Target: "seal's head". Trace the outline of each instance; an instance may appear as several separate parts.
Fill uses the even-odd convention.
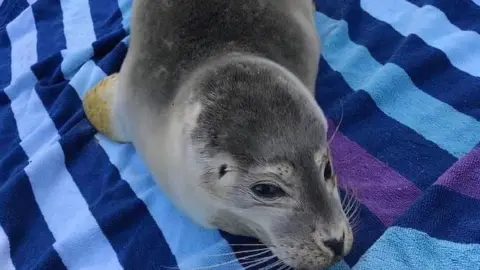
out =
[[[191,134],[191,139],[196,150],[198,162],[204,170],[200,186],[209,194],[211,205],[202,205],[212,210],[208,223],[233,234],[256,237],[270,248],[275,255],[288,265],[298,269],[316,269],[330,265],[344,256],[351,248],[353,237],[351,228],[340,199],[327,141],[327,121],[312,95],[295,76],[277,64],[260,58],[239,58],[219,65],[204,74],[196,86],[196,99],[202,108]]]

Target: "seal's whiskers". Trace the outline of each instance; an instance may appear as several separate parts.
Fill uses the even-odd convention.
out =
[[[268,245],[262,244],[230,244],[230,246],[266,246]]]
[[[283,266],[279,269],[277,270],[289,270],[292,268],[290,266],[286,265]]]
[[[234,263],[238,261],[242,261],[245,260],[249,262],[247,263],[254,263],[258,261],[258,260],[262,260],[265,258],[260,258],[250,262],[248,259],[251,258],[265,254],[270,251],[268,250],[270,249],[262,249],[262,251],[257,252],[257,253],[242,257],[237,258],[229,261],[217,264],[206,266],[190,268],[186,268],[189,270],[196,270],[209,269],[218,267],[223,266]],[[174,270],[186,269],[183,267],[174,267],[162,266],[162,268]],[[230,253],[225,253],[222,255],[234,254],[239,254],[237,253],[234,252]],[[220,254],[216,254],[220,256],[222,256]],[[253,252],[255,251],[250,251]]]
[[[244,270],[251,269],[251,268],[266,262],[276,257],[274,256],[276,255],[271,255],[271,256],[264,258],[262,258],[252,262],[247,262],[250,263],[254,263],[250,265],[248,265],[248,266],[244,268]]]
[[[341,99],[340,101],[341,105],[341,117],[339,123],[337,125],[335,130],[332,135],[328,141],[328,145],[330,145],[339,129],[342,123],[344,115],[343,103]]]
[[[227,265],[239,261],[247,260],[248,261],[247,259],[262,255],[267,253],[270,250],[266,250],[258,253],[254,254],[253,254],[235,259],[222,263],[208,266],[192,268],[188,270],[194,270],[209,269]],[[262,257],[261,259],[263,259]]]
[[[353,231],[355,232],[357,228],[360,223],[359,215],[360,209],[360,204],[357,198],[357,190],[352,188],[347,187],[343,187],[345,191],[345,195],[342,200],[341,205],[344,210],[348,220],[351,226]]]
[[[254,252],[259,252],[269,250],[268,248],[263,248],[259,249],[247,250],[235,252],[224,253],[216,254],[205,255],[205,257],[225,256],[230,255],[235,255]]]
[[[269,270],[273,269],[273,268],[278,266],[284,264],[281,260],[277,260],[279,261],[275,262],[272,264],[266,267],[265,270]]]

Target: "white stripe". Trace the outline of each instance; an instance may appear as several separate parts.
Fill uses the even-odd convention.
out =
[[[479,6],[480,6],[480,0],[472,0],[473,2]]]
[[[34,88],[36,81],[34,74],[30,71],[30,66],[37,61],[36,40],[37,31],[32,11],[29,6],[18,18],[8,25],[7,30],[12,45],[12,83],[4,90],[11,100],[11,106],[17,125],[22,148],[28,156],[30,162],[25,171],[30,180],[35,198],[49,228],[56,240],[54,247],[65,264],[70,269],[102,268],[107,269],[121,269],[118,259],[108,240],[102,233],[86,202],[74,182],[65,165],[64,154],[58,142],[59,135],[53,122],[49,116]]]
[[[28,5],[32,5],[38,0],[28,0],[26,1],[30,4]]]
[[[473,76],[480,77],[480,65],[477,60],[480,59],[480,34],[473,31],[464,31],[451,23],[443,12],[437,8],[429,5],[419,7],[411,3],[404,0],[361,0],[361,8],[372,16],[391,25],[397,31],[404,36],[412,34],[416,34],[427,44],[444,52],[452,64],[457,68]]]
[[[10,254],[10,247],[9,240],[2,227],[0,227],[0,261],[1,269],[6,270],[14,270],[15,268],[11,259]]]
[[[111,163],[117,167],[122,179],[127,182],[135,193],[137,197],[143,200],[148,209],[164,236],[181,269],[189,269],[222,263],[228,261],[235,260],[235,256],[209,256],[207,255],[233,252],[227,241],[223,239],[217,230],[206,230],[195,224],[188,218],[173,206],[172,204],[160,190],[140,160],[131,144],[119,145],[108,140],[104,137],[97,134],[96,137],[100,145],[105,151],[108,156]],[[82,99],[86,92],[106,75],[102,70],[91,61],[84,65],[70,82],[72,86],[77,92]],[[223,267],[222,269],[244,269],[239,263],[235,262]],[[195,241],[195,245],[187,244]]]

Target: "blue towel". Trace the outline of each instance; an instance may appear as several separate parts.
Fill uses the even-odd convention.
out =
[[[257,240],[234,236],[218,230],[207,230],[198,226],[173,206],[153,180],[131,145],[118,145],[97,133],[86,119],[81,101],[87,90],[106,76],[118,71],[128,49],[131,0],[0,0],[0,269],[161,269],[167,267],[213,269],[261,269],[273,263],[270,252],[257,256]],[[332,144],[335,167],[342,186],[356,188],[360,205],[353,249],[334,269],[480,269],[480,84],[480,3],[476,0],[317,0],[316,22],[323,53],[319,66],[316,97],[334,129],[344,115]]]

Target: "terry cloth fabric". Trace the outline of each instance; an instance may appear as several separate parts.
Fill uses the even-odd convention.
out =
[[[161,269],[167,267],[214,269],[258,269],[274,263],[270,253],[259,254],[264,260],[253,260],[259,247],[238,245],[258,243],[252,240],[198,227],[172,205],[156,185],[131,145],[118,145],[97,134],[85,117],[81,104],[85,92],[108,74],[118,71],[128,48],[131,0],[0,0],[0,269]],[[480,269],[480,69],[480,2],[476,0],[317,0],[316,20],[323,54],[319,64],[316,98],[330,120],[334,164],[342,186],[355,189],[360,207],[354,247],[349,255],[331,269]],[[338,124],[339,132],[332,134]]]

